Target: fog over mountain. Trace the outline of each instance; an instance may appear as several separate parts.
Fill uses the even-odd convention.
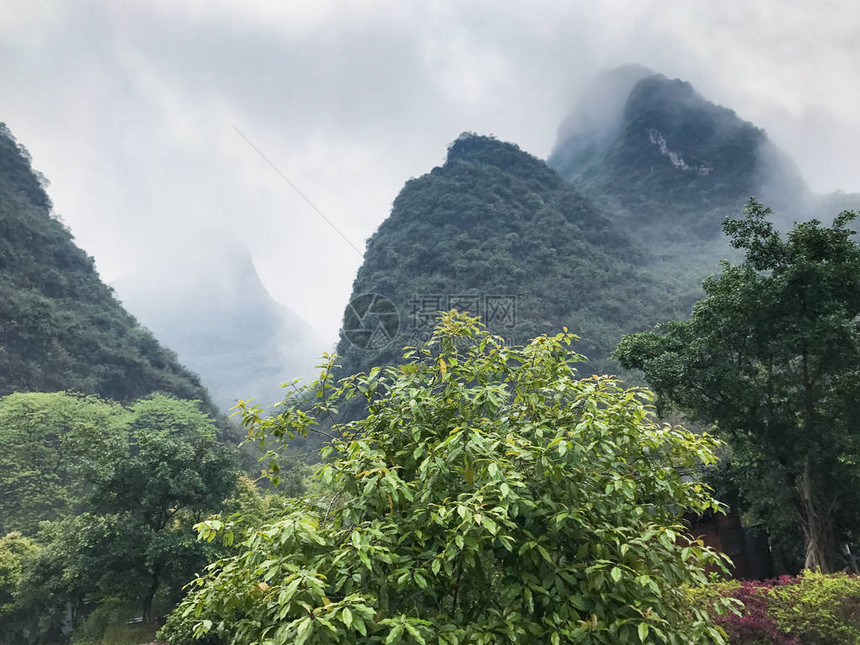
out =
[[[190,252],[184,268],[160,265],[152,266],[144,273],[120,279],[113,285],[124,305],[168,347],[174,350],[186,366],[200,375],[216,404],[225,410],[241,399],[250,399],[267,406],[282,399],[286,393],[278,386],[293,379],[310,377],[322,342],[309,324],[287,308],[274,301],[262,283],[249,253],[233,246],[226,240],[204,236]],[[173,278],[181,269],[183,278],[180,282]]]
[[[749,195],[768,200],[783,216],[786,206],[795,207],[809,192],[790,160],[774,146],[764,130],[738,116],[732,109],[714,104],[698,93],[689,82],[654,73],[640,66],[626,66],[601,75],[584,93],[580,104],[561,125],[557,142],[547,162],[567,180],[600,201],[610,203],[630,225],[649,233],[650,238],[721,238],[721,222],[726,216],[739,213]],[[806,216],[797,208],[799,218]]]
[[[854,209],[860,211],[860,11],[853,1],[723,3],[683,0],[545,0],[539,3],[297,0],[0,0],[0,598],[0,645],[77,643],[362,642],[496,639],[527,642],[736,641],[734,631],[790,640],[856,634],[856,553],[860,534],[860,259]],[[725,578],[761,578],[769,615],[711,616],[754,588]],[[809,571],[775,591],[766,580],[800,571]]]
[[[801,175],[815,192],[860,191],[856,144],[860,137],[859,11],[847,0],[808,4],[765,1],[731,5],[649,0],[594,4],[583,0],[503,5],[483,0],[449,3],[369,1],[360,3],[202,2],[19,2],[0,0],[0,71],[4,77],[0,116],[33,154],[34,166],[51,179],[54,205],[108,283],[143,272],[155,256],[177,264],[184,245],[200,230],[215,229],[250,253],[262,282],[274,299],[297,312],[323,337],[317,354],[335,342],[350,284],[363,260],[234,129],[234,124],[359,250],[379,226],[404,182],[443,162],[445,146],[463,131],[492,133],[544,159],[552,152],[558,126],[597,74],[632,61],[688,82],[712,102],[727,106],[760,129],[797,164]],[[597,101],[593,113],[608,111],[619,103]]]
[[[491,330],[514,343],[567,327],[581,338],[576,348],[590,360],[579,371],[600,374],[620,370],[610,355],[623,334],[651,328],[662,321],[685,317],[702,294],[701,280],[720,271],[720,260],[737,256],[721,230],[725,219],[740,216],[750,196],[771,200],[778,224],[787,229],[793,221],[811,219],[814,207],[834,198],[812,194],[789,157],[772,142],[765,131],[728,108],[709,101],[688,82],[658,74],[640,66],[625,66],[598,77],[559,128],[559,140],[546,163],[513,144],[467,131],[449,145],[445,164],[405,183],[389,215],[369,241],[346,312],[338,350],[345,374],[369,370],[373,365],[398,363],[402,346],[420,344],[428,336],[437,310],[455,308],[479,315]],[[840,195],[847,205],[860,209],[860,196]],[[504,303],[508,316],[499,316]]]
[[[692,232],[720,235],[720,223],[725,216],[739,210],[746,198],[752,196],[772,207],[782,227],[815,216],[830,220],[840,209],[860,206],[860,194],[834,193],[815,193],[803,178],[794,159],[779,147],[764,130],[739,116],[733,109],[712,103],[684,80],[668,78],[640,65],[625,65],[597,76],[583,91],[581,98],[559,128],[557,140],[548,162],[568,181],[602,199],[609,199],[631,216],[670,217],[658,231],[671,237]],[[677,219],[681,211],[696,220],[691,230],[689,221]]]

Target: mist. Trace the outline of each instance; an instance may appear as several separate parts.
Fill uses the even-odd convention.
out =
[[[788,6],[774,1],[734,7],[684,2],[546,3],[539,8],[476,1],[455,4],[370,2],[350,7],[331,2],[281,3],[259,0],[238,6],[225,2],[19,3],[0,1],[0,63],[6,88],[0,99],[0,117],[32,154],[34,166],[49,178],[56,210],[135,314],[127,285],[133,280],[148,282],[143,293],[192,293],[206,262],[225,253],[221,239],[248,258],[268,295],[314,330],[305,342],[310,355],[332,348],[357,268],[365,241],[385,217],[404,182],[443,162],[447,144],[464,131],[491,133],[545,159],[560,133],[604,128],[616,117],[610,109],[629,78],[602,93],[589,94],[589,85],[601,71],[632,63],[690,82],[703,96],[765,129],[776,148],[796,165],[798,177],[816,193],[860,191],[856,143],[860,138],[860,76],[855,68],[860,57],[860,15],[849,2]],[[587,105],[588,120],[565,121],[575,105]],[[270,161],[334,226],[329,225],[272,167]]]

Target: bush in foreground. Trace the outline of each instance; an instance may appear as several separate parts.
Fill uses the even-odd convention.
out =
[[[283,402],[276,417],[265,417],[259,408],[244,409],[243,422],[255,438],[277,440],[322,429],[340,401],[357,395],[366,399],[368,416],[332,430],[342,435],[323,451],[326,462],[318,475],[335,494],[324,502],[296,499],[279,520],[240,536],[233,555],[208,566],[161,634],[176,644],[199,638],[228,643],[537,643],[725,643],[723,632],[712,624],[707,609],[692,604],[685,586],[705,583],[704,566],[723,564],[720,556],[685,535],[681,513],[719,509],[707,487],[682,475],[698,464],[714,462],[715,439],[653,422],[645,391],[623,389],[608,376],[578,380],[572,364],[581,358],[569,350],[573,335],[541,336],[522,348],[508,348],[466,315],[445,314],[427,347],[408,350],[402,367],[378,369],[331,386],[325,371],[308,396]],[[199,525],[202,538],[233,540],[231,524],[215,519]]]
[[[860,577],[840,573],[827,575],[806,570],[800,577],[783,576],[772,580],[721,583],[694,593],[702,600],[710,600],[731,598],[743,602],[743,610],[714,616],[715,622],[723,627],[729,636],[731,645],[855,645],[860,642]]]

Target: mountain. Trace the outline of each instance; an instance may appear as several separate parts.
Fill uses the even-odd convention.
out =
[[[52,204],[44,189],[44,180],[32,169],[29,155],[23,146],[19,145],[5,125],[0,123],[0,396],[16,391],[51,391],[68,390],[99,395],[120,401],[129,401],[160,390],[187,399],[199,399],[210,405],[207,392],[195,375],[179,364],[175,354],[165,348],[125,310],[97,274],[92,258],[74,244],[72,235],[52,213]]]
[[[559,128],[557,141],[547,163],[573,185],[593,199],[607,205],[615,213],[614,218],[649,243],[661,246],[664,258],[694,248],[696,254],[710,258],[727,253],[720,226],[726,216],[738,214],[750,195],[774,209],[777,225],[786,230],[795,222],[815,217],[827,221],[844,209],[860,208],[860,195],[848,193],[815,194],[807,185],[791,159],[769,139],[766,132],[738,116],[733,110],[710,102],[685,81],[669,78],[637,65],[628,65],[598,76]]]
[[[776,225],[786,231],[795,222],[816,218],[829,222],[840,210],[860,208],[860,194],[815,194],[808,186],[792,161],[769,139],[765,131],[738,116],[732,109],[709,102],[684,80],[670,79],[638,65],[628,65],[598,76],[558,130],[557,141],[547,163],[575,188],[612,211],[612,219],[652,250],[656,263],[665,265],[663,271],[674,275],[687,274],[692,288],[713,271],[716,259],[735,256],[720,228],[724,218],[738,215],[751,195],[772,208]]]
[[[627,82],[634,81],[625,97],[606,109],[607,119],[596,129],[584,118],[569,117],[560,129],[558,141],[547,164],[593,198],[610,203],[618,219],[650,236],[677,241],[702,240],[721,236],[721,224],[726,215],[739,212],[751,194],[780,206],[794,203],[809,192],[789,160],[775,149],[764,131],[741,118],[733,111],[705,100],[689,83],[636,68],[638,76],[625,67],[596,80],[597,87],[612,85],[619,89]],[[587,102],[574,111],[574,115],[595,109]]]
[[[164,343],[178,353],[184,363],[200,375],[217,405],[224,410],[234,405],[238,399],[255,398],[260,404],[269,405],[284,398],[279,383],[310,376],[324,343],[318,340],[312,328],[294,313],[274,301],[260,280],[250,254],[223,240],[207,239],[195,249],[193,262],[186,262],[181,271],[163,265],[150,268],[147,272],[119,280],[113,284],[123,303]]]
[[[772,206],[786,229],[794,219],[810,219],[837,204],[843,207],[860,204],[856,195],[816,196],[809,190],[790,160],[773,145],[766,133],[728,108],[709,102],[683,80],[671,79],[640,66],[626,66],[599,77],[560,127],[558,140],[546,164],[511,144],[466,132],[450,146],[445,165],[407,183],[395,201],[390,215],[368,241],[364,263],[356,276],[338,347],[344,373],[366,370],[373,365],[396,362],[401,346],[422,342],[428,335],[436,309],[458,308],[480,313],[491,329],[517,343],[566,326],[583,338],[577,349],[592,360],[583,372],[617,371],[608,357],[621,335],[685,316],[701,294],[701,279],[719,270],[719,260],[734,255],[720,229],[725,217],[739,215],[751,195]]]
[[[490,329],[514,343],[522,343],[540,333],[558,333],[565,326],[583,338],[577,349],[594,361],[585,370],[599,373],[611,368],[606,359],[623,332],[649,328],[659,320],[687,312],[692,301],[670,280],[657,280],[647,268],[652,261],[648,249],[636,243],[612,220],[612,213],[575,190],[543,162],[512,144],[466,132],[450,145],[444,165],[419,178],[408,181],[394,202],[391,214],[368,241],[363,264],[356,277],[338,349],[344,374],[367,369],[372,365],[396,361],[403,346],[422,342],[429,335],[437,309],[455,308],[479,314]]]

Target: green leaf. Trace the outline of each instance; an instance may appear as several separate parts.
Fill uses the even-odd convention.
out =
[[[396,624],[389,633],[385,641],[385,645],[389,645],[396,642],[401,636],[403,634],[404,628],[403,624]]]
[[[426,641],[416,627],[409,623],[405,624],[406,629],[413,637],[416,641],[422,645],[426,645]]]
[[[305,617],[299,621],[296,631],[295,645],[303,645],[312,633],[312,625],[310,617]]]

